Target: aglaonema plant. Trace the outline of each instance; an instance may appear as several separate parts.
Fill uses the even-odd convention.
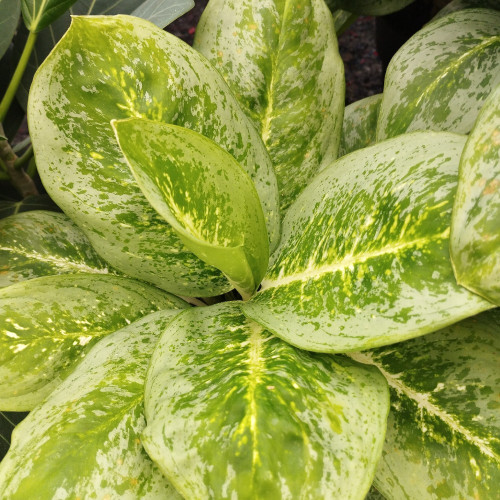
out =
[[[499,207],[500,13],[486,9],[457,10],[430,23],[401,48],[389,66],[383,94],[344,108],[343,65],[338,53],[334,20],[324,0],[279,2],[272,0],[211,0],[198,26],[194,49],[142,19],[128,16],[79,16],[36,73],[30,93],[27,115],[38,167],[46,189],[65,214],[33,211],[0,220],[0,409],[32,412],[14,431],[11,449],[0,465],[1,498],[120,498],[363,499],[373,483],[385,498],[494,498],[499,479],[498,342]],[[355,2],[384,12],[399,2]]]

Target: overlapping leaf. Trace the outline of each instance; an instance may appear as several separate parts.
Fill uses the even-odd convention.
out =
[[[19,201],[10,201],[0,200],[0,219],[13,215],[29,211],[39,210],[61,212],[58,206],[52,201],[48,195],[44,194],[38,195],[29,196]]]
[[[2,14],[0,20],[0,59],[5,54],[11,42],[17,27],[21,9],[21,0],[0,0],[0,11]]]
[[[140,188],[149,202],[177,233],[185,245],[203,261],[221,270],[242,295],[249,296],[256,290],[267,269],[269,253],[268,240],[264,217],[258,195],[251,179],[234,158],[212,141],[192,130],[158,122],[141,119],[131,119],[112,123],[118,142]]]
[[[450,14],[427,25],[402,46],[391,61],[387,71],[377,130],[378,140],[415,130],[443,130],[467,134],[471,130],[479,111],[487,97],[500,81],[500,12],[484,9],[468,9]]]
[[[109,336],[93,347],[88,356],[76,369],[49,397],[42,405],[36,408],[14,432],[11,450],[0,466],[0,495],[3,500],[26,499],[51,500],[55,498],[94,498],[159,499],[180,500],[181,498],[149,458],[141,445],[140,434],[145,425],[143,410],[143,385],[150,356],[157,339],[177,311],[164,310],[148,316]]]
[[[368,146],[374,142],[376,138],[376,129],[379,109],[382,98],[382,94],[372,95],[351,104],[345,108],[343,125],[339,151],[339,157],[343,156],[349,153]]]
[[[323,352],[339,352],[363,349],[388,344],[427,333],[493,306],[456,284],[450,261],[448,248],[451,213],[457,183],[459,158],[466,138],[455,134],[426,132],[407,134],[352,153],[336,161],[310,184],[287,213],[284,223],[282,240],[261,289],[252,300],[243,305],[244,313],[282,338],[301,348]]]
[[[78,273],[98,273],[105,274],[110,272],[106,263],[98,256],[81,230],[64,214],[42,211],[32,211],[18,214],[0,220],[0,288],[24,280],[50,275]]]
[[[137,18],[115,17],[76,17],[68,32],[37,73],[32,89],[29,109],[30,127],[40,174],[52,197],[84,231],[99,254],[119,270],[184,296],[216,295],[232,288],[220,271],[206,265],[185,248],[173,230],[152,208],[140,190],[118,147],[109,122],[113,119],[140,117],[176,124],[196,130],[216,142],[239,162],[254,182],[261,201],[272,247],[279,239],[279,219],[276,182],[268,155],[257,133],[242,111],[220,75],[202,56],[178,39]]]
[[[446,16],[453,12],[460,10],[474,8],[484,8],[500,10],[500,3],[496,0],[453,0],[443,7],[436,15],[433,20]]]
[[[391,388],[391,410],[384,450],[376,474],[375,485],[388,498],[429,500],[439,498],[478,498],[491,499],[497,497],[500,480],[500,419],[498,395],[500,390],[498,367],[500,363],[500,308],[464,321],[433,334],[389,347],[353,355],[354,359],[375,365],[384,372]]]
[[[143,434],[144,447],[184,498],[238,498],[243,499],[320,498],[363,499],[369,488],[382,443],[388,407],[388,395],[385,382],[379,372],[350,362],[345,358],[311,354],[295,349],[244,317],[236,302],[185,311],[170,324],[154,352],[146,383],[145,404],[147,426]]]
[[[328,163],[336,158],[340,136],[344,95],[343,65],[339,55],[335,31],[331,15],[322,0],[306,0],[299,3],[271,0],[210,0],[197,28],[194,47],[204,54],[223,75],[244,109],[258,129],[269,152],[277,173],[282,210],[288,207],[324,162]]]
[[[345,9],[359,15],[369,15],[376,16],[389,14],[402,9],[411,3],[416,0],[325,0],[327,4],[332,11],[339,9]]]
[[[461,158],[459,182],[453,214],[450,244],[451,254],[456,276],[459,283],[500,306],[500,85],[487,100],[469,137]]]
[[[59,17],[77,1],[75,0],[22,0],[22,12],[25,24],[28,30],[32,32],[38,32],[53,22]]]
[[[162,291],[134,280],[110,275],[88,274],[50,276],[29,280],[0,289],[0,410],[30,410],[47,396],[87,353],[99,339],[123,327],[148,313],[167,308],[183,308],[188,306],[183,301]]]

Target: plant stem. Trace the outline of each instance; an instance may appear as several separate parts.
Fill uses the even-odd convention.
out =
[[[24,154],[16,159],[14,163],[15,168],[18,169],[24,167],[25,164],[29,162],[29,161],[33,155],[33,147],[30,143],[30,145],[24,153]]]
[[[35,42],[37,38],[37,33],[34,32],[30,32],[16,69],[5,94],[0,104],[0,124],[4,121],[6,115],[14,98],[24,73],[31,54],[33,50]]]

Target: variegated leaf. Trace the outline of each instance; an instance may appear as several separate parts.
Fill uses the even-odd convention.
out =
[[[383,441],[389,403],[386,384],[379,372],[351,362],[345,358],[307,353],[288,345],[243,316],[238,304],[234,302],[207,308],[191,309],[177,317],[168,327],[155,349],[146,381],[145,404],[147,426],[143,434],[143,443],[148,453],[185,498],[228,498],[251,499],[320,498],[363,499],[370,486]]]
[[[372,95],[351,104],[345,108],[342,132],[339,151],[339,157],[343,156],[349,153],[368,146],[375,142],[377,121],[380,105],[382,98],[382,94]]]
[[[59,17],[77,1],[75,0],[22,0],[22,12],[25,24],[28,30],[32,32],[37,32],[43,29]]]
[[[110,272],[105,262],[98,256],[81,230],[64,214],[45,211],[30,211],[11,216],[0,220],[0,288],[17,282],[39,277],[50,275],[78,273],[98,273],[105,274]]]
[[[61,207],[84,231],[98,253],[119,270],[181,295],[194,296],[214,295],[230,290],[231,286],[220,271],[206,265],[185,248],[173,230],[152,208],[140,190],[116,143],[110,123],[110,119],[146,118],[191,128],[213,140],[236,158],[253,180],[262,203],[272,246],[276,245],[279,235],[279,219],[276,183],[270,160],[258,134],[244,114],[220,75],[202,56],[178,39],[142,20],[125,16],[105,17],[75,17],[70,29],[41,67],[33,83],[29,109],[30,129],[40,174],[51,195]]]
[[[366,15],[377,16],[389,14],[402,9],[411,3],[416,0],[325,0],[326,3],[332,11],[339,9],[345,9],[353,13],[360,15]]]
[[[497,304],[500,305],[500,84],[487,100],[469,137],[461,158],[459,181],[453,214],[450,244],[451,256],[457,281],[464,286]]]
[[[192,130],[168,124],[142,119],[130,119],[112,122],[120,147],[144,196],[157,211],[171,226],[186,246],[203,261],[221,270],[244,297],[251,296],[259,285],[267,269],[269,256],[268,239],[264,217],[258,195],[251,179],[234,158],[211,140]]]
[[[391,408],[384,451],[376,473],[375,484],[387,499],[407,500],[418,498],[424,500],[448,498],[459,499],[497,499],[500,480],[500,404],[498,398],[500,387],[498,368],[500,364],[500,310],[496,309],[426,336],[405,342],[392,347],[351,355],[354,359],[374,365],[384,372],[391,388]]]
[[[455,134],[426,132],[407,134],[352,153],[338,160],[314,179],[287,213],[283,228],[283,237],[261,289],[252,300],[243,305],[244,313],[285,340],[304,349],[323,352],[340,352],[364,349],[396,342],[427,333],[493,306],[457,285],[452,271],[448,249],[451,212],[457,183],[459,158],[466,138]]]
[[[0,0],[0,11],[2,14],[0,20],[0,59],[4,55],[8,48],[15,33],[17,27],[21,9],[21,0]],[[0,135],[0,140],[6,139]]]
[[[465,134],[471,130],[479,111],[487,97],[500,81],[500,12],[484,9],[469,9],[456,12],[428,24],[403,45],[390,62],[387,72],[377,128],[377,139],[379,140],[415,130],[443,130]]]
[[[103,339],[94,346],[87,357],[63,383],[15,429],[11,449],[0,465],[0,496],[3,500],[26,499],[48,500],[59,499],[156,499],[181,500],[181,498],[150,459],[141,445],[140,434],[145,425],[143,409],[143,386],[149,359],[158,337],[178,311],[165,310],[148,316]]]
[[[500,4],[499,0],[453,0],[446,5],[434,16],[433,20],[446,16],[451,13],[460,10],[474,8],[484,8],[500,10]]]
[[[9,411],[30,410],[47,396],[88,352],[99,339],[154,311],[167,308],[184,308],[188,305],[183,301],[160,290],[134,280],[110,275],[76,274],[72,275],[50,276],[29,280],[0,289],[0,409]]]
[[[246,112],[258,129],[269,152],[277,173],[282,211],[289,206],[324,162],[328,163],[336,158],[341,131],[344,90],[343,65],[339,55],[333,20],[322,0],[304,0],[299,3],[273,0],[211,0],[202,16],[196,32],[194,47],[204,54],[223,75]]]

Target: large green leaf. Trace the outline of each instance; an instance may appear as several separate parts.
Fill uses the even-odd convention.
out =
[[[500,81],[500,12],[484,9],[469,9],[450,14],[427,25],[402,46],[391,61],[387,71],[377,130],[378,140],[415,130],[444,130],[466,134],[471,130],[478,113],[487,97]]]
[[[0,10],[1,14],[0,21],[0,59],[4,55],[8,48],[14,35],[18,24],[21,8],[21,0],[0,0]]]
[[[360,15],[367,15],[376,16],[385,15],[400,10],[416,0],[325,0],[326,3],[332,11],[339,9],[345,9],[353,13]]]
[[[150,203],[172,227],[186,246],[203,261],[221,270],[235,287],[245,296],[250,296],[255,292],[267,269],[269,252],[265,221],[258,195],[251,179],[234,158],[212,141],[192,130],[160,122],[134,118],[112,123],[120,147],[142,192]]]
[[[191,309],[177,317],[168,327],[155,349],[146,381],[145,404],[147,426],[143,434],[143,442],[148,453],[185,498],[237,498],[242,499],[319,498],[362,499],[369,489],[382,445],[389,403],[386,384],[379,372],[351,362],[344,358],[303,352],[283,342],[243,316],[238,304],[234,302],[206,308]]]
[[[50,194],[63,209],[84,231],[99,254],[115,267],[129,275],[149,281],[164,289],[186,296],[216,295],[232,288],[221,272],[208,266],[187,250],[171,227],[154,210],[143,195],[121,153],[109,123],[111,119],[146,118],[191,128],[213,140],[237,160],[253,180],[261,201],[272,246],[276,246],[279,236],[279,219],[276,182],[269,157],[256,131],[241,110],[219,73],[199,54],[177,38],[140,19],[125,16],[105,17],[75,17],[71,28],[41,67],[33,83],[28,113],[39,172]]]
[[[354,359],[375,365],[385,373],[391,389],[391,408],[385,446],[375,479],[375,485],[389,499],[412,499],[433,500],[438,498],[469,499],[497,499],[500,480],[500,404],[498,398],[500,387],[498,368],[500,364],[500,309],[466,320],[431,335],[408,341],[392,347],[353,355]]]
[[[451,212],[457,183],[459,158],[466,138],[455,134],[426,132],[407,134],[352,153],[336,161],[309,185],[288,212],[284,222],[282,242],[273,257],[270,269],[255,297],[243,306],[245,313],[285,340],[304,349],[323,352],[339,352],[363,349],[388,344],[427,333],[493,306],[456,284],[451,266],[448,249]]]
[[[76,2],[76,0],[22,0],[22,12],[25,24],[28,30],[32,32],[37,32],[46,27],[58,18]]]
[[[339,150],[339,157],[343,156],[349,153],[368,146],[375,142],[377,121],[380,105],[382,98],[382,94],[372,95],[351,104],[345,108],[342,132]]]
[[[162,291],[131,279],[108,275],[77,274],[71,275],[50,276],[29,280],[0,289],[0,410],[30,410],[48,395],[87,353],[100,338],[121,328],[148,313],[167,308],[183,308],[188,306],[183,301]]]
[[[41,211],[32,211],[18,214],[0,220],[0,288],[20,281],[50,275],[77,273],[99,273],[104,274],[110,272],[105,262],[98,256],[81,230],[64,214]]]
[[[17,99],[26,111],[29,91],[35,72],[70,26],[72,15],[106,15],[129,14],[146,19],[163,28],[183,13],[189,10],[192,6],[192,0],[82,0],[77,0],[72,7],[38,34],[34,50],[17,93]]]
[[[487,100],[469,137],[461,158],[459,181],[453,214],[450,244],[451,257],[458,282],[464,286],[497,304],[500,305],[500,84]]]
[[[274,0],[210,0],[197,28],[194,47],[201,51],[223,75],[246,112],[258,129],[269,152],[277,173],[282,209],[286,209],[307,184],[323,162],[329,163],[336,158],[340,136],[344,98],[344,80],[343,65],[339,55],[333,20],[323,0],[304,0],[299,3]]]
[[[453,0],[440,10],[433,19],[434,20],[446,16],[451,13],[460,10],[474,8],[484,8],[500,10],[500,2],[497,0]]]
[[[140,434],[145,425],[143,410],[143,387],[148,361],[157,339],[177,311],[165,310],[148,316],[100,341],[70,376],[14,430],[11,450],[0,466],[0,496],[3,500],[26,499],[51,500],[56,498],[109,499],[156,499],[181,500],[179,496],[146,454],[141,444]]]

